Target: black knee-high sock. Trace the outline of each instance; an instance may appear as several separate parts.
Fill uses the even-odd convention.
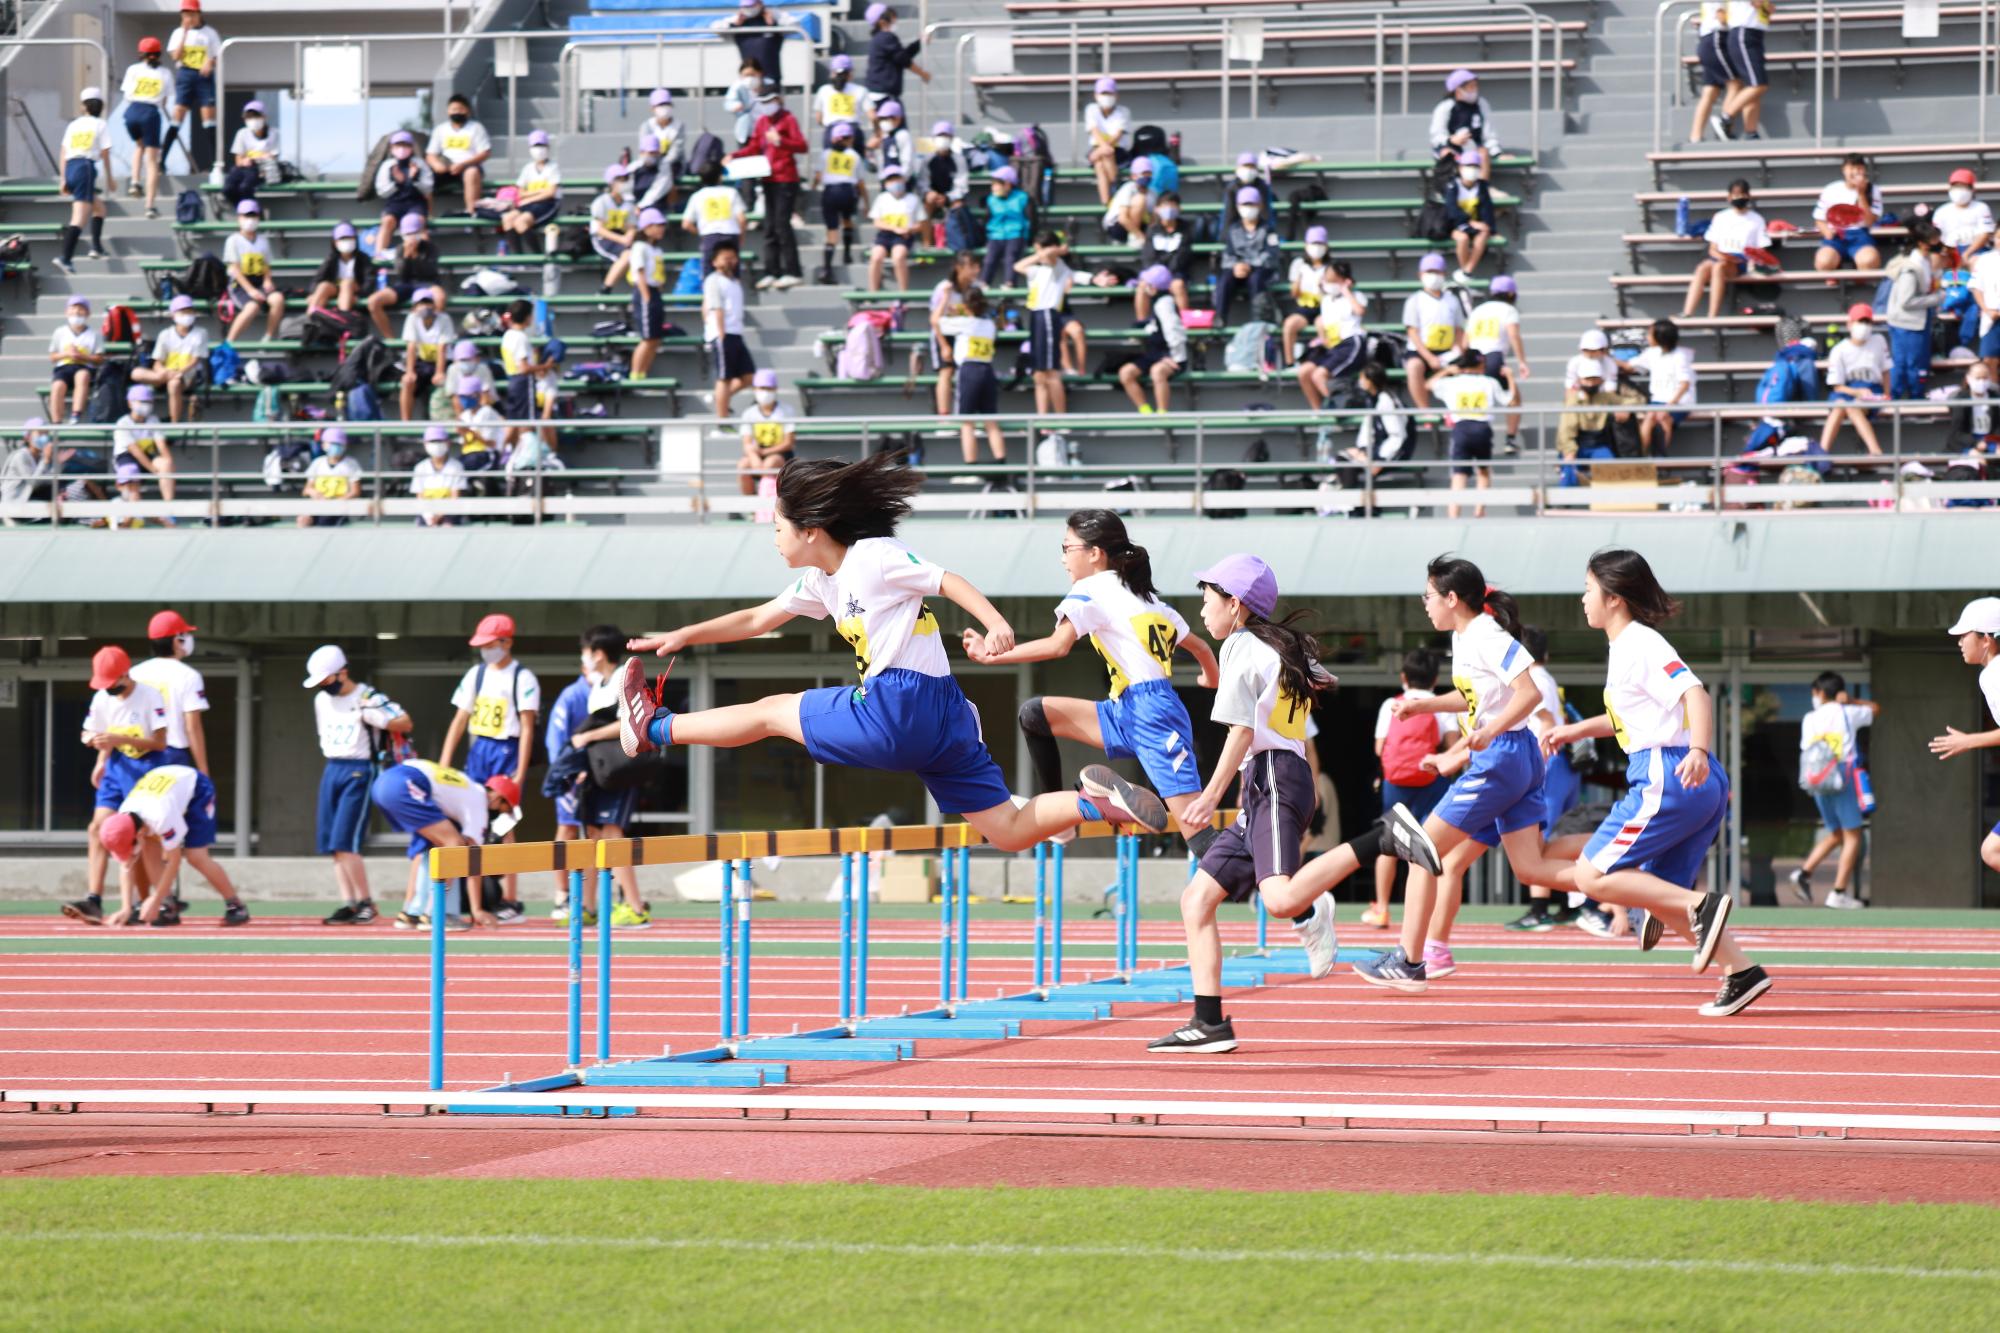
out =
[[[1187,839],[1187,844],[1192,855],[1199,861],[1209,846],[1219,834],[1219,830],[1212,828],[1204,828],[1192,833]]]
[[[1194,1016],[1197,1022],[1212,1026],[1220,1024],[1223,1020],[1222,1001],[1220,995],[1203,995],[1197,994],[1194,998]]]
[[[160,151],[160,162],[163,173],[167,168],[169,154],[179,139],[181,126],[176,123],[169,126],[163,139]]]
[[[105,221],[104,217],[93,215],[90,220],[90,232],[93,248],[101,250],[103,245],[103,229]]]
[[[1366,832],[1349,841],[1348,845],[1360,864],[1364,866],[1381,854],[1382,825],[1378,823],[1370,826]]]
[[[830,271],[834,262],[835,247],[830,237],[823,246],[823,266]]]
[[[67,263],[73,260],[81,232],[79,228],[73,225],[66,225],[62,231],[62,260]]]
[[[1020,707],[1017,717],[1036,771],[1039,793],[1064,790],[1058,748],[1047,718],[1042,698],[1036,697],[1024,702]]]

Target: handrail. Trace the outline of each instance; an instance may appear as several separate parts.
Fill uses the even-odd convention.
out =
[[[1464,0],[1410,0],[1384,15],[1381,11],[1368,16],[1304,14],[1297,8],[1231,12],[1191,19],[1169,17],[1113,15],[1083,23],[1074,18],[1032,19],[943,19],[921,29],[927,46],[938,32],[954,29],[955,123],[966,123],[964,47],[980,30],[1040,33],[1069,37],[1071,164],[1081,161],[1074,133],[1081,120],[1081,56],[1086,44],[1115,34],[1115,30],[1138,27],[1154,35],[1177,33],[1221,36],[1219,154],[1228,155],[1231,86],[1228,47],[1238,26],[1253,23],[1264,33],[1340,31],[1375,37],[1376,156],[1382,153],[1387,79],[1397,70],[1385,60],[1385,35],[1401,31],[1404,38],[1404,66],[1408,66],[1408,33],[1457,18],[1488,21],[1496,10],[1523,14],[1530,27],[1530,142],[1539,151],[1542,80],[1542,33],[1545,25],[1553,35],[1551,110],[1560,110],[1564,35],[1560,23],[1519,0],[1472,4]],[[928,84],[918,88],[918,123],[929,123]],[[1245,71],[1250,81],[1252,119],[1256,119],[1257,65]],[[1401,77],[1403,114],[1408,112],[1409,81],[1406,68]]]

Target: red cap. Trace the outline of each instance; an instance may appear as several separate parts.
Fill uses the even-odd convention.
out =
[[[515,625],[510,616],[495,613],[487,615],[479,622],[474,634],[469,640],[470,645],[476,647],[485,646],[501,639],[511,639],[515,634]]]
[[[181,12],[201,12],[201,7],[200,0],[181,0],[180,9]]]
[[[163,48],[160,40],[154,37],[141,38],[138,44],[138,52],[143,55],[148,54],[158,54],[162,52]]]
[[[92,672],[90,683],[92,689],[104,689],[128,674],[132,662],[126,651],[116,646],[105,646],[97,651],[92,658]]]
[[[1977,184],[1977,178],[1974,172],[1968,168],[1960,168],[1951,173],[1947,184],[1973,186]]]
[[[1875,320],[1875,312],[1872,306],[1866,303],[1857,303],[1849,308],[1847,315],[1848,322],[1871,321]]]
[[[119,863],[129,860],[133,852],[137,836],[137,823],[130,814],[119,812],[106,819],[98,831],[99,841],[109,855]]]
[[[503,774],[495,774],[487,779],[484,785],[489,790],[502,796],[510,808],[518,809],[521,803],[521,791],[519,785],[510,776]]]
[[[154,615],[149,622],[148,631],[148,639],[161,639],[184,633],[196,633],[196,627],[188,623],[176,610],[162,610]]]

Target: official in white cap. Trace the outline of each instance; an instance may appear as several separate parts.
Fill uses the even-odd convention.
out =
[[[1981,668],[1978,680],[1989,713],[1996,725],[1993,729],[1968,733],[1949,726],[1929,743],[1930,751],[1942,760],[1982,748],[2000,746],[2000,597],[1986,596],[1968,602],[1948,632],[1956,637],[1964,662]],[[2000,823],[1983,838],[1980,857],[1986,866],[2000,872]]]
[[[370,820],[370,790],[379,769],[400,759],[413,724],[409,716],[383,693],[353,680],[345,653],[336,645],[323,645],[310,655],[303,687],[315,691],[314,708],[320,745],[326,761],[318,796],[316,851],[331,856],[342,903],[323,923],[331,925],[367,924],[377,919],[362,857]]]

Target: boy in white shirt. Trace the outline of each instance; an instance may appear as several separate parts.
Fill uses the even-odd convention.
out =
[[[741,414],[739,430],[743,453],[738,464],[740,492],[747,496],[755,494],[761,478],[775,475],[795,457],[796,427],[791,410],[778,400],[778,377],[774,368],[756,370],[752,380],[754,403]]]
[[[1831,908],[1860,908],[1865,904],[1853,894],[1854,877],[1862,855],[1865,818],[1859,798],[1857,772],[1860,760],[1857,731],[1872,725],[1881,708],[1874,700],[1850,701],[1844,677],[1834,671],[1821,672],[1811,685],[1811,707],[1801,722],[1802,782],[1815,762],[1837,768],[1841,774],[1838,790],[1812,792],[1825,831],[1789,879],[1804,905],[1812,905],[1811,878],[1813,871],[1838,848],[1836,883],[1823,904]]]
[[[1993,214],[1989,206],[1973,196],[1978,176],[1969,168],[1959,168],[1952,172],[1948,181],[1948,202],[1937,207],[1931,214],[1931,220],[1938,229],[1944,244],[1953,252],[1951,268],[1965,268],[1992,244],[1996,228]]]
[[[125,500],[137,503],[141,497],[141,478],[150,474],[159,480],[162,500],[171,501],[175,498],[174,461],[166,438],[159,432],[153,412],[154,392],[149,386],[134,384],[127,391],[128,410],[115,424],[113,432],[113,460],[115,484],[119,493]],[[174,519],[162,519],[163,525],[174,526]]]
[[[704,273],[712,269],[715,250],[725,242],[735,247],[746,229],[747,216],[741,194],[734,188],[723,184],[723,169],[720,163],[710,162],[703,167],[700,174],[701,186],[690,195],[681,218],[682,230],[698,235]]]
[[[1468,347],[1481,353],[1489,362],[1496,353],[1506,364],[1510,352],[1516,380],[1528,378],[1531,373],[1526,357],[1517,305],[1518,283],[1512,275],[1500,274],[1489,284],[1488,299],[1474,306],[1467,317],[1466,342]],[[1506,451],[1510,454],[1519,452],[1521,417],[1516,414],[1509,417]]]
[[[529,137],[529,162],[522,167],[516,182],[519,193],[513,208],[502,216],[500,226],[503,236],[510,233],[525,240],[536,229],[546,225],[555,218],[560,208],[561,168],[552,158],[550,140],[546,131],[536,129]]]
[[[476,211],[483,190],[483,164],[491,157],[492,145],[485,127],[471,117],[471,104],[463,94],[453,94],[448,103],[446,122],[433,127],[426,148],[426,159],[441,188],[448,179],[461,182],[466,213]]]
[[[231,169],[225,176],[223,191],[225,199],[231,203],[253,196],[263,180],[263,162],[275,158],[276,147],[263,102],[254,100],[244,107],[244,123],[233,138],[230,148]]]
[[[222,40],[216,29],[206,23],[198,0],[180,0],[180,26],[171,33],[165,47],[168,59],[175,68],[173,127],[168,133],[161,149],[162,162],[169,153],[191,107],[199,110],[199,132],[190,129],[187,156],[191,165],[198,173],[206,173],[213,164],[216,105],[215,74]]]
[[[262,210],[256,199],[244,199],[237,204],[239,230],[228,237],[223,256],[230,280],[230,293],[240,307],[227,335],[228,341],[239,342],[260,309],[266,314],[266,339],[278,339],[287,299],[274,282],[271,242],[259,234]]]
[[[463,771],[474,783],[483,784],[493,776],[507,776],[518,792],[532,760],[536,719],[540,712],[539,683],[534,673],[512,657],[515,623],[505,614],[490,614],[482,618],[468,642],[479,651],[481,663],[467,671],[451,698],[455,713],[441,748],[438,764],[451,767],[460,740],[469,731],[472,737]],[[510,874],[502,879],[506,902],[496,914],[502,923],[519,920],[523,914],[518,902],[516,877]],[[513,842],[512,830],[500,841]]]
[[[750,386],[756,369],[744,339],[744,293],[738,274],[739,257],[733,244],[724,244],[714,254],[714,270],[703,280],[701,312],[705,345],[713,369],[715,417],[727,421],[733,394]]]
[[[1678,327],[1669,319],[1658,319],[1648,331],[1649,344],[1629,365],[1634,370],[1648,373],[1649,400],[1653,407],[1669,409],[1664,411],[1647,411],[1640,418],[1641,445],[1647,454],[1654,454],[1653,440],[1656,434],[1660,436],[1659,454],[1664,454],[1671,446],[1675,426],[1686,417],[1696,400],[1697,375],[1691,350],[1678,347]]]
[[[1869,453],[1879,456],[1882,451],[1871,420],[1874,409],[1838,404],[1884,401],[1890,372],[1890,355],[1887,339],[1874,328],[1875,313],[1871,305],[1859,302],[1848,311],[1849,336],[1828,352],[1825,373],[1829,403],[1833,405],[1822,432],[1821,447],[1831,454],[1844,420],[1853,424]]]
[[[673,94],[667,88],[655,88],[649,96],[650,114],[638,132],[640,152],[653,154],[652,168],[643,184],[634,181],[634,189],[640,190],[640,207],[661,207],[663,212],[671,212],[678,194],[678,179],[685,167],[684,128],[675,118]]]
[[[362,498],[362,470],[359,462],[347,455],[348,440],[344,428],[330,427],[321,434],[319,445],[322,452],[309,463],[304,479],[304,495],[309,502],[342,502]],[[317,526],[345,526],[349,520],[344,516],[318,516],[301,512],[296,525],[302,528]]]
[[[79,424],[88,403],[94,370],[106,361],[100,333],[91,323],[91,305],[86,297],[74,296],[69,301],[64,322],[52,332],[48,354],[53,368],[49,395],[50,419],[58,423]]]
[[[1116,79],[1107,76],[1096,80],[1093,104],[1086,109],[1085,127],[1089,145],[1087,159],[1095,175],[1100,204],[1109,205],[1117,178],[1120,152],[1130,128],[1130,112],[1118,104]]]
[[[646,379],[656,357],[666,321],[664,300],[667,265],[662,246],[666,229],[666,218],[658,209],[645,209],[638,216],[638,234],[625,257],[625,275],[632,286],[633,326],[638,340],[629,366],[632,379]],[[733,238],[718,237],[718,242],[728,241],[733,251]]]
[[[405,348],[405,361],[399,392],[400,418],[404,421],[416,420],[419,400],[427,404],[431,392],[442,380],[447,354],[453,344],[453,327],[449,318],[439,313],[438,304],[441,294],[436,289],[426,288],[416,292],[412,313],[406,317],[402,332]]]
[[[871,201],[868,217],[877,226],[869,258],[868,291],[880,292],[884,261],[892,262],[898,291],[909,291],[909,252],[927,215],[920,198],[909,191],[903,168],[892,163],[883,169],[883,191]]]
[[[423,439],[425,455],[413,468],[410,492],[413,497],[424,500],[447,500],[456,498],[464,489],[465,471],[458,461],[450,457],[451,433],[447,427],[431,426],[426,429]],[[457,516],[426,510],[417,516],[419,526],[434,526],[456,525]]]
[[[594,199],[591,206],[589,227],[593,249],[601,257],[614,263],[623,259],[637,234],[634,222],[637,214],[626,194],[626,185],[632,173],[630,164],[612,164],[604,172],[605,190]]]
[[[83,229],[87,222],[91,235],[90,259],[108,258],[101,241],[106,208],[103,196],[116,193],[107,124],[102,117],[105,105],[101,88],[85,87],[80,98],[83,113],[66,126],[61,141],[62,160],[60,194],[71,201],[69,220],[62,233],[62,253],[53,265],[63,273],[74,274],[73,259]]]
[[[853,240],[858,229],[856,215],[868,196],[863,173],[871,164],[856,145],[856,127],[846,120],[833,123],[827,134],[827,145],[820,153],[816,182],[819,186],[824,237],[822,266],[814,281],[831,284],[834,251],[837,239],[845,263],[852,263]]]
[[[146,633],[154,656],[132,667],[133,678],[155,689],[166,703],[167,743],[156,762],[190,765],[205,773],[209,771],[208,752],[201,714],[210,710],[201,673],[183,660],[194,654],[196,628],[171,608],[152,615]]]
[[[829,80],[815,91],[812,104],[814,124],[825,129],[843,121],[858,124],[872,114],[863,89],[852,81],[853,59],[843,54],[832,57],[829,67]]]
[[[385,694],[353,678],[344,652],[336,645],[323,645],[310,654],[302,687],[312,692],[316,731],[325,762],[317,798],[316,853],[330,857],[342,904],[322,922],[327,925],[366,925],[377,919],[362,855],[372,816],[370,790],[379,763],[407,746],[413,720]]]
[[[1115,243],[1123,242],[1137,249],[1144,241],[1147,219],[1156,203],[1152,188],[1153,165],[1151,157],[1134,157],[1129,169],[1130,178],[1120,184],[1106,207],[1101,222],[1108,239]]]
[[[147,219],[158,218],[157,197],[162,142],[171,88],[169,72],[161,67],[163,46],[159,39],[147,36],[138,43],[139,60],[128,67],[119,88],[126,102],[125,127],[135,146],[128,190],[136,198],[143,192]]]
[[[173,297],[168,304],[169,326],[161,331],[154,343],[151,366],[134,368],[132,381],[165,389],[169,404],[169,420],[178,424],[192,416],[192,394],[195,378],[206,369],[209,349],[207,332],[199,326],[196,305],[192,297],[182,293]]]
[[[1492,411],[1516,404],[1518,400],[1510,374],[1505,367],[1467,348],[1434,377],[1438,399],[1451,429],[1449,455],[1453,463],[1450,485],[1454,492],[1474,483],[1480,491],[1491,487],[1490,461],[1493,453]],[[1459,505],[1447,506],[1447,517],[1460,517]],[[1475,518],[1486,516],[1483,503],[1472,510]]]

